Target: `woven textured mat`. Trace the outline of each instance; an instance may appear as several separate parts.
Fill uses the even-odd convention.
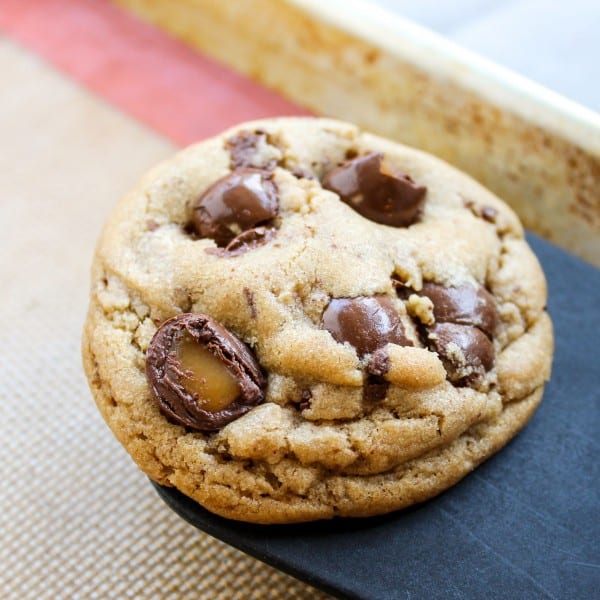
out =
[[[79,367],[78,346],[79,325],[67,317],[45,320],[38,315],[20,322],[2,317],[2,418],[0,423],[2,478],[0,525],[3,540],[0,550],[0,594],[4,599],[208,597],[239,598],[315,598],[318,594],[300,583],[187,525],[164,505],[112,437],[95,412]]]
[[[326,598],[322,593],[194,529],[169,510],[113,437],[95,407],[82,372],[79,339],[87,305],[88,273],[95,240],[111,204],[151,165],[174,150],[171,145],[52,71],[44,62],[0,37],[0,67],[5,85],[0,103],[0,281],[0,520],[0,596],[3,600],[101,598]]]

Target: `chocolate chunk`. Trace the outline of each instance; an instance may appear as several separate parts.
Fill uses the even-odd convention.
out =
[[[336,341],[340,343],[349,342],[356,350],[360,357],[372,352],[388,343],[395,343],[399,345],[412,345],[411,341],[406,338],[402,324],[390,298],[382,296],[373,297],[341,298],[332,299],[323,314],[322,320],[323,328],[330,332]]]
[[[478,327],[489,337],[493,337],[499,321],[499,317],[494,298],[484,287],[480,286],[465,285],[457,287],[446,287],[430,282],[425,282],[419,294],[427,297],[432,301],[435,320],[439,323],[453,323]]]
[[[363,397],[365,401],[376,402],[384,399],[387,393],[390,383],[383,377],[389,370],[389,357],[385,348],[380,348],[373,352],[370,358],[367,366],[367,370],[369,374],[365,382],[363,390]]]
[[[473,215],[486,221],[491,223],[495,223],[498,212],[494,207],[487,205],[480,206],[470,199],[465,199],[464,202],[465,207],[471,211]]]
[[[270,170],[274,169],[277,163],[275,159],[263,160],[257,153],[259,146],[268,144],[267,134],[262,131],[243,131],[228,139],[226,144],[231,156],[231,167],[234,169],[253,167],[254,168]]]
[[[207,316],[201,314],[183,313],[163,323],[154,336],[147,351],[146,362],[146,375],[153,395],[164,413],[174,421],[191,429],[207,432],[217,430],[249,411],[252,407],[263,401],[266,381],[256,360],[249,348],[223,326]]]
[[[368,371],[373,375],[382,377],[389,372],[390,365],[390,361],[389,356],[385,348],[380,348],[374,352],[371,357],[368,364]]]
[[[323,186],[339,195],[342,200],[364,217],[378,223],[398,227],[405,227],[415,222],[421,213],[427,188],[417,184],[407,175],[391,172],[383,160],[383,153],[373,153],[368,155],[352,159],[343,163],[326,174],[323,181]]]
[[[495,223],[498,215],[498,211],[492,206],[485,205],[481,206],[477,204],[472,200],[468,199],[464,200],[465,208],[468,208],[478,219],[482,219],[490,223]]]
[[[387,393],[390,384],[382,377],[375,375],[370,375],[366,381],[363,390],[363,397],[366,402],[378,402],[384,399]]]
[[[413,289],[403,281],[398,274],[394,273],[391,276],[391,283],[395,290],[398,297],[403,300],[407,300],[411,294],[415,293]]]
[[[299,410],[303,411],[309,409],[311,405],[312,396],[312,392],[309,390],[303,390],[301,396],[301,400],[299,404]]]
[[[483,332],[476,327],[451,323],[440,323],[432,326],[428,331],[428,343],[431,349],[438,353],[446,369],[450,381],[457,384],[468,385],[474,383],[493,367],[495,356],[493,344]]]
[[[256,169],[240,169],[220,179],[204,192],[194,203],[192,225],[201,237],[214,239],[218,246],[224,247],[241,233],[261,225],[268,225],[278,212],[277,190],[270,172]]]
[[[206,253],[226,257],[237,256],[249,250],[253,249],[266,243],[274,237],[275,233],[275,228],[260,226],[243,232],[231,240],[225,248],[216,248],[212,247],[204,249]]]
[[[481,217],[485,220],[491,223],[495,223],[498,212],[495,208],[487,205],[484,205],[481,210]]]

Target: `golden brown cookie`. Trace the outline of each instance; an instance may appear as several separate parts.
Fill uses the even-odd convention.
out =
[[[550,371],[553,343],[551,322],[546,312],[546,284],[539,263],[524,240],[520,221],[506,205],[467,176],[427,154],[360,131],[352,125],[326,119],[286,118],[247,123],[185,150],[149,173],[115,208],[99,242],[93,266],[91,302],[83,339],[84,364],[92,391],[105,420],[142,470],[161,485],[174,486],[220,516],[260,523],[283,523],[342,516],[369,516],[399,509],[434,496],[453,484],[506,443],[526,423],[540,401]]]

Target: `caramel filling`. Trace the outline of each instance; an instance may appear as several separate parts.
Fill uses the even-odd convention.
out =
[[[205,348],[196,342],[187,335],[178,346],[177,353],[181,368],[185,374],[185,388],[195,398],[202,409],[212,412],[216,412],[224,409],[237,399],[241,392],[240,387],[236,379],[227,369],[221,361]]]

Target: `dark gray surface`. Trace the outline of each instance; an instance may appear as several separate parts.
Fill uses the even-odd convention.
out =
[[[212,515],[176,491],[156,486],[160,496],[181,516],[204,531],[264,561],[340,597],[390,600],[395,598],[418,599],[572,598],[582,600],[600,597],[600,545],[599,510],[600,361],[597,344],[600,334],[600,271],[531,235],[530,241],[542,263],[549,282],[549,310],[555,325],[556,347],[553,375],[542,404],[527,427],[504,449],[447,492],[422,505],[382,517],[358,520],[345,519],[291,526],[257,526],[234,522]]]

